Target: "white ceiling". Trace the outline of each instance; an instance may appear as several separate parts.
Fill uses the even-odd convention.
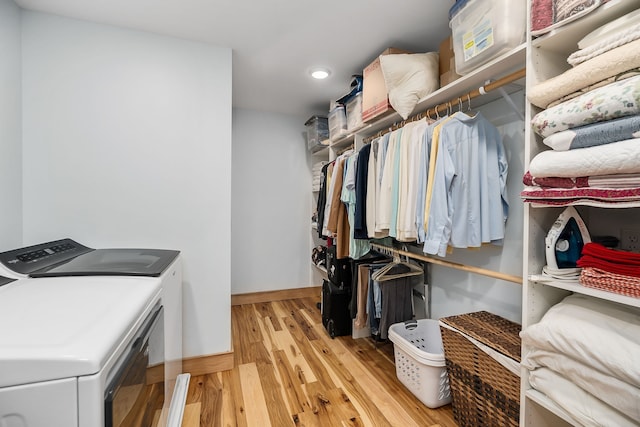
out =
[[[358,74],[384,49],[392,46],[416,52],[437,51],[440,41],[448,35],[448,11],[455,0],[326,0],[316,3],[305,0],[23,0],[14,0],[22,8],[107,24],[205,42],[233,49],[233,107],[272,111],[303,116],[328,113],[329,101],[348,93],[351,74]],[[312,66],[329,67],[333,74],[323,82],[310,79],[308,72]]]

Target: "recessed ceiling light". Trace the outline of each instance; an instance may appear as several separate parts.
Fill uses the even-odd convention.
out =
[[[316,79],[320,79],[319,80],[327,78],[330,74],[330,70],[329,70],[325,68],[317,68],[311,70],[311,76]]]

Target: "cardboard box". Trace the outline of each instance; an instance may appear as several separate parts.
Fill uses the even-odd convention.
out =
[[[381,55],[394,54],[411,53],[405,50],[394,48],[388,48],[381,53],[375,60],[363,70],[363,85],[362,108],[362,121],[367,122],[388,112],[393,110],[388,99],[388,92],[384,80],[380,64],[379,56]]]
[[[440,83],[440,87],[443,87],[461,77],[460,75],[455,72],[455,60],[454,49],[451,36],[441,42],[439,49],[439,65]]]

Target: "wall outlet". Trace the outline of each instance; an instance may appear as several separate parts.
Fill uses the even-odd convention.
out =
[[[640,230],[626,229],[621,229],[620,236],[620,249],[635,252],[640,252]]]

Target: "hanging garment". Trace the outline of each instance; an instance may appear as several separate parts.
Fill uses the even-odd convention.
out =
[[[388,281],[380,282],[381,286],[382,307],[379,328],[381,339],[388,339],[388,329],[393,324],[413,319],[412,298],[412,291],[414,285],[425,282],[422,274],[417,276],[402,277]]]
[[[375,231],[375,237],[378,238],[388,237],[388,220],[386,220],[383,210],[383,199],[382,192],[383,185],[384,167],[386,163],[386,155],[388,150],[388,146],[390,138],[390,133],[386,133],[380,140],[377,155],[377,161],[376,202]],[[385,219],[386,221],[386,228],[383,228]]]
[[[332,178],[335,167],[335,161],[332,161],[327,169],[326,184],[326,199],[324,211],[324,219],[322,223],[322,235],[324,236],[331,237],[331,234],[328,230],[328,223],[331,210],[331,205],[334,187],[334,182]],[[320,223],[318,225],[320,228]]]
[[[366,201],[366,216],[367,237],[371,238],[375,238],[375,217],[376,213],[377,167],[377,162],[376,160],[378,148],[379,138],[370,143],[371,147],[370,152],[366,188],[367,186]]]
[[[349,257],[349,236],[350,232],[348,218],[345,205],[341,202],[341,194],[343,185],[344,177],[345,157],[339,157],[336,161],[332,178],[332,183],[333,191],[331,205],[327,227],[329,233],[333,236],[335,236],[336,256],[339,259]]]
[[[371,145],[368,144],[362,147],[358,154],[358,161],[356,165],[355,178],[355,206],[353,230],[355,239],[368,239],[367,218],[367,204],[368,184],[369,162],[371,150]]]
[[[404,129],[401,148],[401,157],[399,175],[399,201],[398,218],[396,228],[396,240],[403,242],[409,242],[416,241],[417,237],[417,230],[415,218],[415,214],[418,195],[418,177],[420,158],[420,148],[424,133],[427,127],[427,123],[425,119],[405,125]]]
[[[404,133],[404,128],[401,128],[394,131],[396,135],[394,149],[392,166],[390,209],[389,236],[395,238],[397,235],[397,228],[398,214],[400,199],[400,192],[399,188],[400,176],[400,165],[401,155],[402,137]]]
[[[354,239],[354,230],[356,202],[356,172],[359,161],[359,153],[354,153],[345,160],[345,176],[341,196],[341,200],[344,204],[347,210],[347,217],[349,225],[349,248],[348,255],[353,259],[358,259],[370,251],[370,246],[368,240]]]
[[[426,229],[428,234],[423,250],[427,253],[445,256],[447,245],[458,248],[477,247],[484,243],[501,244],[504,237],[504,227],[508,212],[506,192],[507,162],[501,137],[497,129],[479,113],[474,117],[470,117],[463,113],[457,113],[434,129],[433,147],[437,136],[440,147],[437,151],[432,182],[428,182],[428,188],[433,190],[427,193],[429,211]]]
[[[323,233],[323,227],[325,216],[325,208],[327,196],[327,177],[328,171],[330,164],[326,164],[321,168],[320,186],[316,208],[317,210],[317,230],[319,238],[324,238],[325,236]]]

